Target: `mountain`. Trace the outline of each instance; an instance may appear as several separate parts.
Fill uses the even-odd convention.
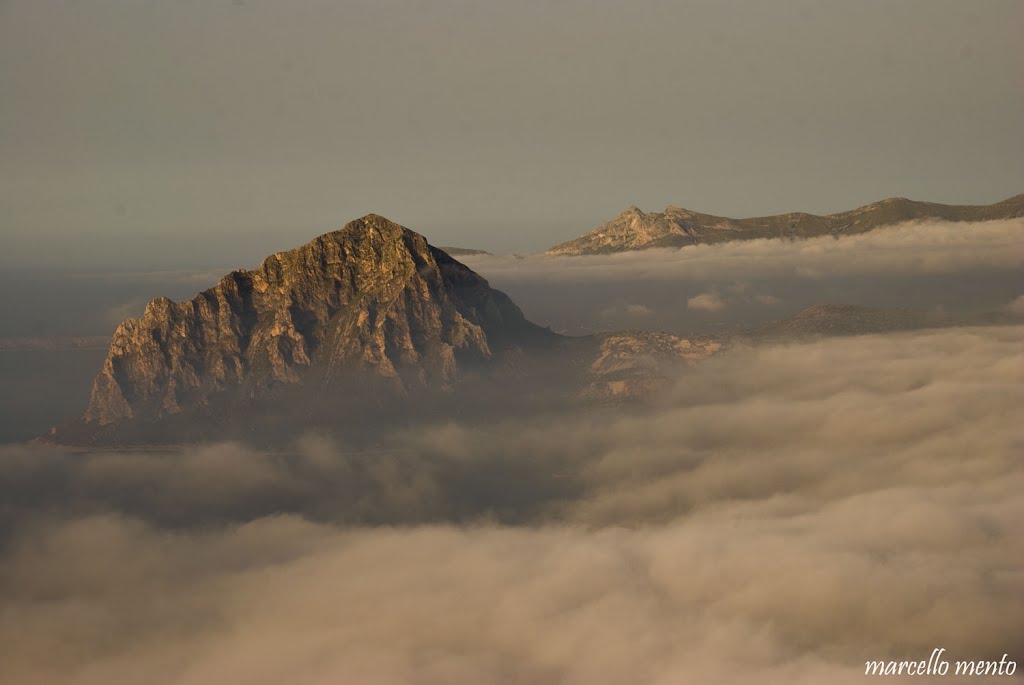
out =
[[[199,419],[212,423],[284,411],[342,416],[385,399],[407,397],[418,392],[449,392],[459,377],[484,367],[513,364],[522,348],[546,348],[560,337],[527,321],[517,306],[504,294],[491,288],[487,281],[415,233],[378,215],[368,215],[301,247],[269,256],[258,269],[234,271],[187,302],[153,299],[142,317],[125,320],[115,331],[104,366],[96,378],[78,433],[114,433],[113,429],[183,417],[172,425],[193,427]]]
[[[723,344],[708,338],[690,339],[663,332],[631,331],[620,331],[593,336],[597,350],[589,356],[592,360],[588,368],[584,386],[579,395],[581,399],[600,402],[650,399],[669,386],[683,368],[721,351]]]
[[[717,351],[722,346],[711,340],[689,340],[665,333],[623,332],[577,337],[562,336],[531,323],[506,295],[490,287],[487,281],[418,234],[377,215],[369,215],[295,249],[271,255],[256,269],[234,271],[187,302],[158,298],[148,304],[142,317],[127,319],[116,328],[82,419],[56,428],[47,439],[68,444],[162,444],[226,438],[275,442],[309,428],[339,432],[354,441],[373,440],[378,428],[455,417],[503,418],[518,412],[553,412],[579,403],[649,399],[682,368]]]
[[[749,337],[761,342],[779,342],[823,337],[883,333],[953,325],[957,322],[940,314],[910,309],[874,307],[843,304],[819,304],[807,307],[789,318],[768,323],[749,333]]]
[[[737,219],[708,215],[669,205],[663,212],[644,212],[636,207],[631,207],[609,222],[574,240],[554,246],[546,252],[551,255],[594,255],[661,247],[671,247],[763,238],[806,238],[818,236],[863,233],[880,227],[913,220],[936,219],[951,221],[980,221],[1024,217],[1024,193],[992,205],[974,206],[946,205],[914,201],[903,198],[891,198],[846,212],[822,216],[803,213],[793,213],[759,218]]]

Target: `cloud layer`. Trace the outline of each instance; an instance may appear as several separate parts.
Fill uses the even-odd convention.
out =
[[[576,414],[482,426],[447,423],[416,433],[395,429],[373,452],[353,452],[326,438],[306,437],[288,455],[218,444],[174,453],[68,453],[8,446],[0,454],[4,530],[0,560],[2,682],[299,683],[491,683],[860,682],[865,659],[924,658],[937,645],[962,658],[1021,657],[1019,639],[1024,632],[1024,553],[1018,543],[1024,503],[1020,326],[836,339],[801,345],[735,350],[682,376],[670,400],[642,411]]]
[[[587,257],[537,255],[523,258],[473,254],[464,259],[497,278],[509,272],[530,273],[532,277],[553,281],[629,279],[635,277],[713,281],[731,277],[740,279],[792,275],[812,280],[837,276],[865,276],[896,271],[917,274],[949,274],[981,267],[1014,269],[1024,267],[1024,218],[981,222],[925,221],[906,223],[840,238],[822,237],[794,241],[775,239],[739,241],[679,248],[662,248]]]
[[[464,258],[467,263],[513,297],[530,317],[557,330],[580,332],[635,326],[629,317],[609,304],[625,300],[651,310],[644,324],[675,332],[714,332],[716,326],[747,326],[771,319],[782,318],[812,304],[835,303],[914,308],[956,314],[974,314],[1002,309],[1024,289],[1024,219],[976,223],[916,222],[840,238],[825,237],[799,241],[757,240],[582,257],[534,255],[521,258],[481,255]]]

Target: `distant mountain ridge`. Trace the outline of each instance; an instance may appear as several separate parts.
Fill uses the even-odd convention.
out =
[[[949,326],[961,323],[940,313],[893,307],[874,307],[845,304],[817,304],[805,308],[788,318],[767,323],[748,333],[749,336],[763,342],[786,341],[835,336],[862,335],[914,330],[925,328]]]
[[[661,247],[672,247],[764,238],[807,238],[828,235],[836,236],[866,232],[881,227],[914,220],[935,219],[950,221],[981,221],[1024,217],[1024,193],[990,205],[948,205],[915,201],[904,198],[890,198],[849,211],[823,216],[797,212],[773,216],[741,219],[714,216],[671,206],[660,212],[645,212],[634,206],[629,208],[614,219],[579,238],[554,246],[546,252],[551,255],[585,255],[604,254]]]
[[[16,337],[0,338],[0,352],[9,351],[27,351],[31,350],[40,351],[71,350],[86,349],[102,349],[109,346],[110,340],[109,336],[57,336],[51,337],[34,336],[30,337]]]

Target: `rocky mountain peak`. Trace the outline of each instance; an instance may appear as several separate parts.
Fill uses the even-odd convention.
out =
[[[614,219],[581,238],[558,245],[548,250],[548,254],[563,255],[593,254],[643,248],[653,246],[675,246],[690,243],[684,223],[666,213],[644,212],[633,205]]]
[[[84,421],[104,425],[135,418],[153,419],[217,403],[251,401],[266,397],[281,385],[301,385],[320,390],[341,388],[357,379],[370,380],[380,392],[402,395],[418,387],[449,388],[464,366],[488,362],[508,349],[552,334],[527,322],[518,308],[501,292],[491,289],[487,281],[442,251],[430,246],[422,235],[372,213],[293,250],[272,254],[257,269],[233,271],[189,301],[175,302],[163,297],[151,300],[141,318],[128,319],[116,328],[104,367],[95,380]]]

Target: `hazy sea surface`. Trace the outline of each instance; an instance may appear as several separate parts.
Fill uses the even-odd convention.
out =
[[[106,349],[90,349],[0,351],[0,416],[0,444],[30,439],[46,432],[53,425],[70,419],[82,413],[87,403],[92,379],[101,367],[106,354]]]

